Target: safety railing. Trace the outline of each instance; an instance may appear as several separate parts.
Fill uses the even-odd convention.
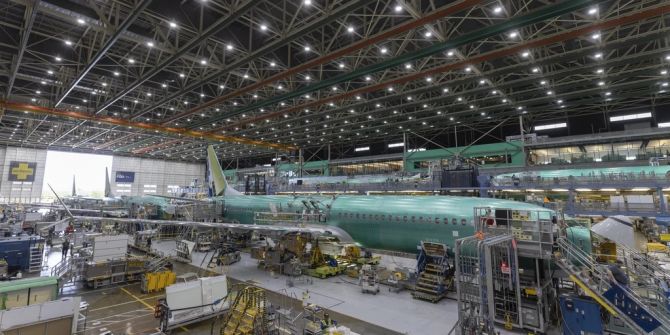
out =
[[[557,241],[557,245],[559,253],[557,258],[556,263],[567,272],[577,278],[599,297],[601,302],[606,303],[613,309],[617,311],[619,317],[626,321],[627,324],[641,334],[647,333],[630,317],[625,313],[624,306],[617,303],[613,303],[603,295],[614,286],[618,286],[630,301],[638,306],[645,311],[652,317],[659,321],[661,325],[659,326],[660,334],[670,334],[670,317],[667,304],[663,304],[654,297],[643,297],[636,293],[635,290],[626,288],[610,280],[610,276],[605,266],[596,262],[591,255],[574,245],[562,236]]]

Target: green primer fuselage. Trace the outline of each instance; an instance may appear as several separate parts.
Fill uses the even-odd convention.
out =
[[[225,202],[225,216],[227,220],[233,220],[245,224],[254,224],[254,212],[269,212],[273,207],[282,212],[303,213],[306,209],[303,201],[318,203],[321,210],[326,217],[324,224],[341,228],[345,231],[357,242],[366,247],[381,249],[414,252],[420,241],[425,240],[444,243],[453,248],[455,239],[474,235],[474,207],[488,207],[504,209],[535,210],[548,210],[538,206],[515,201],[487,198],[444,196],[359,196],[315,197],[282,195],[272,196],[246,196],[242,195],[221,197]]]

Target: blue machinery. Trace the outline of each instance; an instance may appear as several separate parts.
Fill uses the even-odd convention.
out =
[[[600,334],[605,333],[670,335],[670,311],[668,286],[670,274],[645,256],[619,245],[613,257],[624,262],[631,282],[629,287],[623,287],[609,280],[607,264],[599,263],[591,250],[590,233],[588,229],[573,227],[559,233],[551,218],[541,211],[490,210],[478,207],[475,211],[477,230],[476,235],[457,240],[455,248],[455,282],[457,291],[459,322],[455,327],[458,334],[495,334],[495,323],[509,329],[525,329],[545,333],[550,323],[560,321],[565,335],[580,334]],[[562,320],[555,320],[558,313],[550,311],[558,307]],[[583,245],[585,237],[589,240],[587,246]]]
[[[8,262],[9,271],[18,271],[37,272],[41,270],[42,261],[43,257],[44,239],[38,236],[32,236],[23,235],[14,237],[0,238],[0,259],[4,259]]]

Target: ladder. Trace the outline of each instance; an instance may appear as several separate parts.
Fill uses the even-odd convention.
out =
[[[31,244],[29,252],[29,267],[28,272],[31,273],[40,272],[42,268],[44,247],[43,243],[39,243],[35,241],[31,241]]]
[[[265,317],[266,313],[265,309],[267,304],[264,290],[251,286],[247,286],[238,292],[230,311],[227,315],[220,333],[222,335],[240,335],[263,334],[267,334],[266,322]]]
[[[445,282],[453,269],[448,263],[447,248],[444,244],[421,241],[421,250],[418,257],[417,264],[417,269],[419,273],[413,294],[413,298],[427,300],[432,302],[436,302],[440,300],[445,296],[447,289]]]
[[[670,311],[667,297],[660,287],[649,282],[653,275],[655,267],[643,258],[638,258],[639,254],[627,248],[624,252],[629,256],[625,260],[630,268],[640,272],[629,279],[629,288],[624,287],[615,282],[611,282],[605,265],[596,263],[590,254],[585,252],[562,236],[557,241],[558,251],[555,255],[555,263],[569,275],[570,279],[608,311],[612,315],[621,319],[637,334],[670,334]]]

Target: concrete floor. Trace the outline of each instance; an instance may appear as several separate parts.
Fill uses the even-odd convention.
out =
[[[177,273],[195,272],[202,277],[222,273],[228,275],[231,284],[243,282],[266,288],[268,301],[286,311],[292,311],[294,316],[302,310],[302,296],[307,291],[307,301],[327,309],[332,318],[353,331],[365,335],[398,334],[445,335],[457,321],[457,305],[455,300],[445,299],[435,304],[413,299],[408,291],[393,294],[384,285],[378,295],[362,294],[356,280],[343,275],[322,280],[305,277],[294,281],[289,285],[286,276],[274,276],[257,268],[257,261],[244,252],[240,262],[228,266],[206,269],[206,264],[212,254],[194,252],[191,264],[173,262]],[[138,334],[152,334],[158,332],[158,320],[153,317],[153,307],[159,298],[164,297],[162,293],[142,294],[139,282],[95,290],[80,286],[64,288],[64,296],[80,296],[88,306],[85,312],[86,320],[86,329],[80,333],[85,335]],[[212,320],[174,330],[175,334],[218,334],[221,326],[221,320]],[[415,267],[415,259],[382,255],[382,266],[390,267]],[[154,242],[154,250],[169,255],[174,254],[174,241]],[[62,259],[60,249],[56,246],[47,255],[47,264],[51,267]],[[501,334],[510,333],[502,330]]]
[[[80,283],[74,286],[66,286],[62,291],[62,296],[80,296],[87,307],[83,313],[86,319],[85,328],[79,334],[90,335],[135,334],[154,334],[159,332],[158,325],[158,320],[153,317],[153,307],[164,294],[160,293],[145,294],[141,292],[139,283],[133,283],[92,290]],[[399,333],[367,322],[334,310],[327,310],[333,319],[361,334],[385,334],[394,335]],[[215,319],[175,329],[172,334],[218,334],[222,323],[221,319]],[[267,298],[269,302],[285,311],[292,311],[294,315],[302,310],[302,301],[283,294],[279,292],[267,291]],[[217,275],[217,273],[188,264],[174,262],[176,273],[194,272],[201,276]],[[45,265],[52,267],[62,260],[62,254],[59,246],[46,251]],[[165,250],[168,255],[173,252],[169,249],[174,247],[174,242],[157,243],[156,249]],[[231,284],[248,281],[244,278],[238,279],[228,271],[224,271],[228,274]],[[193,264],[199,264],[206,255],[202,253],[195,253]],[[246,254],[242,262],[255,268],[255,264]],[[45,268],[42,275],[48,275],[49,271]],[[337,303],[329,305],[340,304],[339,300],[329,298]],[[318,297],[319,293],[314,292],[313,296]],[[219,268],[217,272],[224,270]]]

